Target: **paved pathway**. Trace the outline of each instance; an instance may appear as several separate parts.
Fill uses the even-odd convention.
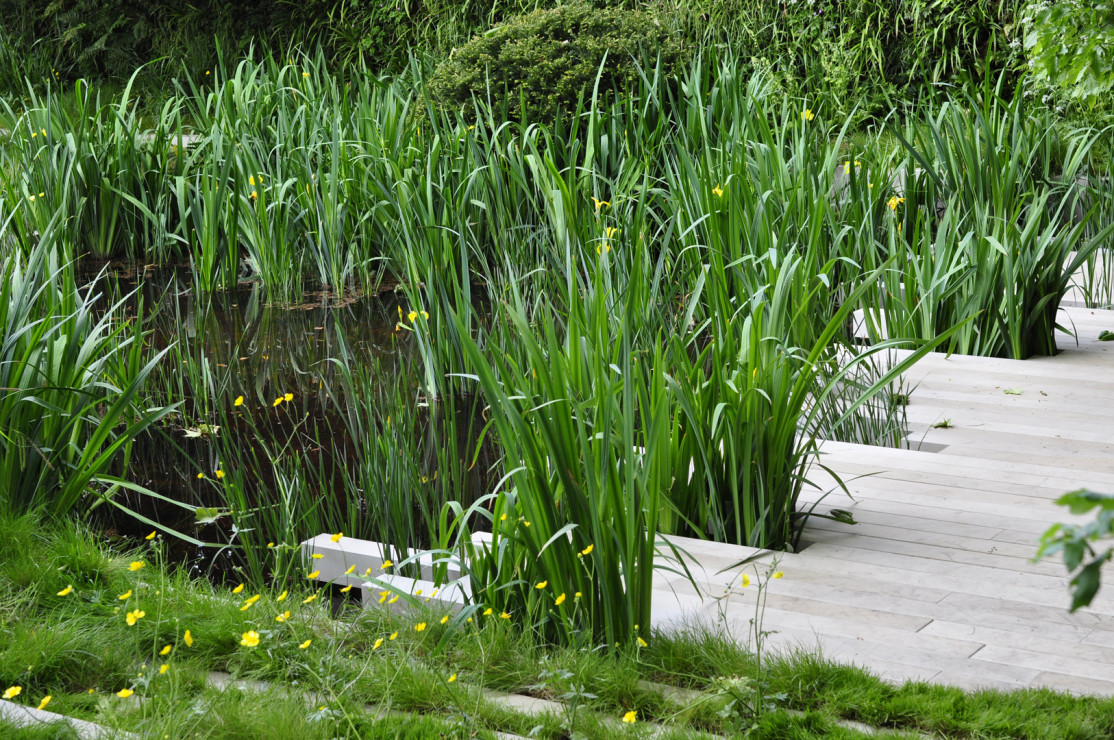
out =
[[[1070,615],[1067,578],[1061,561],[1031,562],[1040,534],[1053,522],[1071,519],[1052,502],[1065,492],[1083,487],[1114,494],[1114,342],[1098,342],[1099,331],[1114,330],[1114,312],[1068,307],[1061,316],[1076,327],[1079,343],[1061,334],[1059,356],[1021,361],[936,355],[923,358],[906,376],[913,389],[908,410],[912,449],[890,449],[826,442],[821,462],[846,482],[853,495],[808,493],[805,504],[820,500],[817,511],[842,508],[853,512],[857,526],[814,518],[806,529],[802,552],[780,556],[785,578],[771,582],[764,622],[776,646],[819,646],[826,657],[856,663],[890,680],[922,680],[971,688],[1047,687],[1114,696],[1114,570],[1091,608]],[[680,618],[716,624],[746,640],[754,610],[755,587],[723,600],[699,599],[685,580],[661,572],[655,586],[655,621],[662,626]],[[705,592],[718,597],[741,570],[732,566],[756,550],[685,540]],[[810,477],[826,491],[836,485],[832,476],[814,466]]]

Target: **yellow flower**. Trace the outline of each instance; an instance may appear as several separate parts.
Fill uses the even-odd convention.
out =
[[[581,592],[577,591],[574,596],[574,599],[578,599],[581,598],[582,594]]]
[[[384,561],[383,562],[380,567],[380,569],[388,569],[393,566],[393,562],[389,559]]]
[[[52,696],[47,694],[41,701],[36,709],[44,710],[46,706],[51,702]]]
[[[408,321],[413,322],[415,321],[419,314],[415,311],[410,311],[407,316],[408,320]]]
[[[269,550],[270,549],[274,547],[274,542],[268,542],[266,546]]]
[[[145,539],[149,541],[154,539],[157,533],[157,529],[156,531],[152,531],[150,534],[145,537]]]
[[[805,109],[801,114],[802,120],[808,121],[812,121],[815,117],[813,113],[810,109]]]
[[[640,636],[638,637],[637,638],[637,642],[640,647],[647,647],[648,643]]]
[[[248,598],[241,607],[239,611],[245,611],[256,603],[260,599],[260,595],[258,594]]]
[[[717,186],[712,189],[712,193],[717,197],[722,197],[724,192],[721,186],[718,183]]]
[[[548,584],[548,580],[544,580],[536,584],[535,588],[539,590],[544,589]]]
[[[364,571],[363,575],[365,576],[369,576],[372,572],[372,567],[370,566]]]
[[[448,682],[449,683],[455,682],[457,678],[457,673],[454,673],[449,677]]]
[[[223,470],[219,469],[215,472],[215,477],[219,480],[224,478],[225,474]]]
[[[597,214],[601,209],[601,207],[606,206],[610,207],[611,203],[607,201],[602,200],[592,197],[591,200],[593,201]]]
[[[741,584],[744,589],[750,585],[750,580],[747,574],[743,573],[741,577]]]
[[[300,644],[299,644],[298,648],[304,650],[306,649],[311,645],[312,641],[312,639],[307,639],[307,640]]]
[[[400,596],[396,595],[388,601],[388,605],[394,604],[395,603],[399,600]]]
[[[581,556],[587,556],[592,552],[594,548],[594,544],[590,544],[578,554]]]
[[[145,561],[139,560],[141,561],[134,561],[129,564],[129,570],[134,572],[139,570],[145,567],[146,565]]]
[[[501,613],[500,618],[505,619],[510,619],[511,615],[505,611]]]
[[[232,594],[237,594],[241,593],[244,589],[246,585],[242,583],[238,585],[232,590]]]
[[[310,73],[308,72],[302,72],[303,79],[304,78],[308,78],[310,75]]]
[[[237,407],[242,406],[244,402],[244,399],[242,395],[236,398],[234,402],[234,406]]]
[[[288,610],[281,614],[277,615],[275,619],[276,622],[282,623],[286,621],[290,618],[291,612]]]
[[[905,199],[894,196],[889,199],[888,205],[895,212],[898,205],[905,202]]]
[[[273,403],[273,407],[276,407],[280,405],[283,401],[283,397],[279,396],[281,397],[276,398],[274,402]]]
[[[58,592],[57,591],[57,596],[66,596],[73,592],[73,585],[68,585],[65,588]]]
[[[398,637],[398,633],[397,631],[388,636],[388,640],[392,641],[396,639]]]
[[[624,714],[622,720],[625,723],[635,723],[637,720],[637,710],[631,710]]]
[[[126,622],[128,626],[134,626],[137,622],[137,621],[145,616],[145,612],[137,609],[127,613],[126,616]]]
[[[427,626],[425,622],[419,622],[414,627],[415,632],[421,632],[425,630]]]
[[[303,604],[309,603],[317,599],[318,595],[317,593],[314,593],[303,600]]]
[[[318,569],[319,570],[315,570],[307,575],[307,578],[311,580],[317,578],[320,574],[320,570]]]
[[[386,600],[390,592],[386,591],[380,591],[380,598],[378,602],[379,604],[383,604]]]
[[[565,593],[561,593],[557,598],[556,597],[555,604],[559,606],[560,605],[566,600],[566,596]]]
[[[353,564],[345,571],[345,575],[348,575],[354,573],[356,566]]]
[[[292,401],[294,397],[293,394],[288,392],[289,393],[285,393],[283,397],[284,401],[288,402]]]
[[[21,686],[15,685],[17,686],[12,686],[5,690],[2,696],[4,700],[9,700],[19,695],[22,690]]]
[[[164,656],[168,655],[172,650],[172,644],[167,644],[160,650],[159,655]]]
[[[199,479],[199,480],[204,478],[204,474],[203,472],[199,472],[197,475],[197,479]]]
[[[165,674],[169,669],[169,665],[167,664],[161,664],[160,667],[159,671],[160,675]]]
[[[339,532],[329,537],[333,543],[338,543],[343,536],[343,532]]]
[[[254,176],[249,175],[249,186],[254,187],[255,185],[255,181]]]
[[[615,236],[619,233],[619,229],[615,227],[605,227],[605,236],[608,238]]]
[[[773,579],[780,579],[783,577],[783,573],[780,570],[773,573],[772,576]]]
[[[442,625],[446,624],[449,620],[449,615],[445,615],[440,621]]]
[[[191,630],[187,629],[184,634],[183,639],[187,647],[192,647],[193,643],[193,639],[191,634]]]
[[[134,693],[133,689],[128,688],[124,688],[117,692],[116,691],[116,695],[121,698],[127,698],[131,697]]]
[[[321,553],[313,553],[311,556],[312,559],[318,560],[323,558],[325,556]]]
[[[242,634],[241,645],[248,647],[257,647],[260,641],[259,635],[256,631],[250,630]]]
[[[276,598],[276,602],[280,602],[285,600],[288,596],[288,592],[289,591],[285,590]]]
[[[342,593],[347,593],[351,591],[353,587],[353,585],[349,584],[351,585],[346,586],[339,591]]]
[[[374,650],[372,651],[379,649],[382,645],[384,641],[383,638],[378,638],[374,644],[372,649]]]

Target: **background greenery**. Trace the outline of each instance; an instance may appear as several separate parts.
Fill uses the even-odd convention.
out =
[[[513,0],[501,3],[442,0],[404,0],[392,4],[351,0],[307,0],[303,2],[220,1],[199,3],[67,0],[1,0],[0,7],[14,62],[26,72],[31,63],[47,76],[124,80],[136,66],[153,61],[151,79],[175,75],[181,67],[195,71],[214,68],[220,55],[233,58],[265,45],[280,48],[296,43],[322,46],[330,63],[366,61],[373,71],[394,71],[404,67],[412,50],[440,61],[472,37],[533,11],[563,4],[552,0]],[[831,104],[845,114],[857,104],[873,113],[898,96],[920,96],[927,86],[956,81],[959,77],[1021,69],[1021,0],[866,0],[851,3],[838,0],[792,0],[782,3],[757,0],[596,0],[585,4],[601,19],[616,20],[618,11],[639,11],[673,34],[677,46],[689,50],[710,45],[770,75],[786,93],[794,93],[806,79],[815,92],[825,91]],[[602,41],[614,40],[619,23],[592,32]]]

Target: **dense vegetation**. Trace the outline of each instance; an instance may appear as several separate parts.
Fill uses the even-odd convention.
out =
[[[666,533],[792,550],[811,511],[797,507],[822,439],[902,444],[901,370],[933,349],[1019,359],[1057,352],[1056,305],[1074,282],[1091,305],[1113,304],[1111,132],[1077,116],[1094,99],[1053,74],[1028,74],[1027,47],[1046,71],[1065,58],[1038,35],[1020,40],[1031,20],[1015,2],[760,2],[499,6],[413,0],[410,4],[217,4],[205,12],[126,3],[0,3],[10,23],[0,55],[0,389],[0,515],[85,517],[96,526],[133,535],[153,529],[203,552],[212,578],[286,590],[304,577],[299,541],[326,530],[387,542],[404,574],[417,547],[462,559],[478,612],[504,613],[543,644],[633,646],[650,623],[651,576]],[[337,316],[358,303],[378,312],[370,350]],[[317,302],[326,318],[303,327],[291,315]],[[477,552],[470,535],[490,531],[493,545]],[[223,300],[247,311],[228,323]]]

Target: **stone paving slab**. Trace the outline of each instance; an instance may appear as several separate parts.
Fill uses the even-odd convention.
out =
[[[1092,607],[1070,614],[1067,576],[1060,561],[1032,562],[1041,533],[1053,522],[1073,519],[1053,501],[1065,492],[1083,487],[1114,494],[1114,393],[1114,342],[1097,342],[1098,331],[1114,328],[1114,311],[1067,307],[1060,316],[1077,330],[1079,341],[1062,336],[1059,356],[1022,361],[930,354],[910,370],[910,419],[938,453],[824,442],[821,462],[844,481],[852,498],[839,491],[834,476],[814,466],[808,477],[820,488],[802,493],[802,505],[823,513],[835,508],[851,511],[859,526],[814,517],[806,527],[802,552],[777,555],[784,578],[769,582],[764,629],[773,631],[767,644],[776,650],[819,649],[825,657],[855,663],[891,681],[922,680],[970,689],[1048,687],[1079,693],[1114,695],[1114,597],[1101,590]],[[745,643],[749,638],[756,588],[740,589],[737,550],[708,545],[691,546],[702,592],[717,597],[731,584],[735,592],[728,600],[708,598],[704,607],[682,578],[674,576],[654,593],[654,609],[676,608],[682,598],[690,616]],[[930,429],[934,415],[953,419],[955,429]],[[760,573],[773,556],[766,553],[756,564]],[[1003,393],[1005,389],[1021,388],[1021,396]]]
[[[0,719],[18,727],[30,727],[62,722],[70,725],[81,740],[138,740],[138,736],[127,732],[115,730],[90,722],[68,717],[52,712],[22,705],[14,702],[0,699]]]

